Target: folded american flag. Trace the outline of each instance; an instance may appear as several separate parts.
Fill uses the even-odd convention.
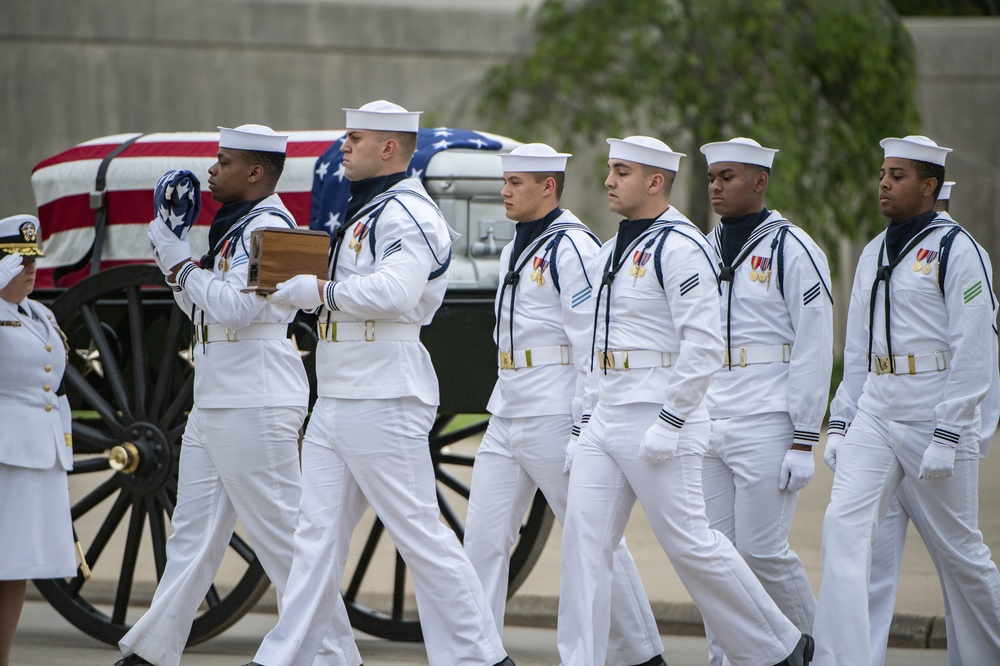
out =
[[[350,182],[346,179],[342,163],[343,155],[340,150],[343,141],[343,136],[333,142],[329,148],[317,159],[314,172],[311,201],[310,229],[327,231],[332,234],[344,221],[350,197]],[[457,148],[466,149],[498,150],[502,147],[500,142],[473,131],[448,128],[423,128],[418,131],[417,147],[409,166],[408,176],[423,178],[428,164],[433,155],[444,150]]]
[[[199,215],[202,199],[200,191],[200,182],[193,172],[186,170],[171,170],[162,175],[154,188],[154,203],[155,217],[166,225],[169,230],[181,240],[185,239],[188,231]]]

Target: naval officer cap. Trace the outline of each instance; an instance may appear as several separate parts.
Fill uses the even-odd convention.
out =
[[[942,184],[940,192],[938,196],[938,200],[945,201],[949,200],[952,188],[955,184],[955,181],[946,181]]]
[[[609,150],[609,159],[619,159],[676,172],[679,168],[680,160],[685,154],[672,151],[668,145],[656,138],[645,136],[631,136],[624,139],[608,138]]]
[[[724,162],[730,162],[754,165],[771,168],[774,156],[779,150],[764,147],[754,139],[738,137],[727,141],[709,143],[702,146],[699,150],[706,156],[708,165]]]
[[[566,153],[560,153],[550,146],[542,143],[529,143],[517,147],[509,153],[500,156],[502,163],[502,170],[507,173],[518,172],[564,172],[568,158],[573,155]]]
[[[0,222],[0,256],[6,256],[15,252],[25,257],[44,257],[40,244],[39,220],[33,215],[22,214],[3,218]]]
[[[884,158],[902,158],[944,166],[947,154],[953,151],[952,149],[940,146],[928,137],[920,135],[911,135],[901,138],[889,137],[880,141],[880,145],[884,150]]]
[[[422,112],[411,112],[403,107],[385,100],[378,100],[366,104],[358,109],[343,108],[346,113],[346,129],[405,132],[417,133],[419,127],[419,118]]]
[[[288,135],[276,133],[269,127],[256,124],[245,124],[235,128],[218,127],[220,134],[219,147],[230,149],[267,152],[285,153]]]

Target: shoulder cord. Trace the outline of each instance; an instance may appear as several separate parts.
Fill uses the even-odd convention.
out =
[[[614,257],[614,251],[612,250],[603,270],[602,280],[598,290],[595,307],[594,323],[592,336],[590,372],[594,370],[594,359],[596,348],[596,337],[602,293],[607,286],[607,299],[605,305],[604,332],[604,354],[607,355],[609,342],[610,316],[611,287],[617,273],[624,265],[629,255],[624,253],[617,265],[613,267]],[[642,253],[650,248],[664,230],[668,233],[673,229],[673,225],[666,225],[661,231],[651,235],[642,247]],[[606,366],[603,372],[607,373]]]
[[[890,304],[890,280],[893,270],[908,253],[910,249],[939,226],[929,226],[917,234],[889,264],[882,265],[885,251],[885,240],[881,245],[878,256],[876,276],[872,286],[869,308],[867,363],[868,372],[871,372],[873,341],[873,329],[877,294],[879,283],[884,281],[884,306],[886,350],[890,365],[890,372],[895,374],[895,360],[892,352],[890,318],[891,309]]]
[[[524,259],[515,267],[517,257],[514,256],[513,247],[509,258],[508,271],[504,277],[496,307],[496,314],[495,337],[498,351],[500,350],[499,343],[500,339],[499,335],[504,297],[508,286],[511,287],[508,321],[509,327],[510,352],[514,352],[514,344],[513,325],[516,288],[520,279],[520,272],[541,246],[547,243],[543,257],[543,262],[563,232],[558,232],[554,238],[544,237],[537,241],[525,255]]]

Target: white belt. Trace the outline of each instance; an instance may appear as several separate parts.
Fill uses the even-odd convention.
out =
[[[677,352],[665,352],[645,350],[611,350],[606,353],[602,350],[597,350],[599,366],[602,370],[624,370],[661,367],[666,368],[671,367],[677,355]]]
[[[735,366],[744,367],[748,365],[772,363],[790,363],[791,346],[788,342],[780,345],[748,347],[735,347],[725,350],[723,366],[728,367],[731,363]]]
[[[531,348],[509,352],[499,352],[498,361],[500,369],[514,369],[553,365],[570,365],[572,361],[570,345],[560,345],[551,347]]]
[[[330,342],[359,341],[371,342],[376,340],[387,341],[419,341],[421,324],[367,320],[359,322],[332,321],[328,323],[322,321],[318,322],[319,340]]]
[[[237,342],[243,340],[280,340],[287,339],[288,323],[258,323],[234,330],[222,324],[195,325],[195,343],[232,342]]]
[[[901,375],[910,375],[928,372],[940,372],[946,370],[952,357],[950,349],[926,354],[914,355],[893,355],[894,364],[889,362],[891,357],[872,355],[872,368],[876,375],[890,374]]]

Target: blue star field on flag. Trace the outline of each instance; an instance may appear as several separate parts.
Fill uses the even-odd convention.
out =
[[[316,160],[311,197],[310,229],[326,231],[331,234],[343,223],[350,197],[350,182],[345,176],[340,149],[343,141],[343,136],[333,142],[330,147]],[[434,155],[446,149],[465,149],[500,150],[500,142],[473,131],[448,128],[423,128],[418,131],[417,146],[408,169],[408,176],[424,179],[427,164]]]
[[[185,240],[188,231],[198,217],[202,201],[199,178],[189,170],[171,170],[162,175],[154,188],[154,216],[163,222],[178,239]]]

